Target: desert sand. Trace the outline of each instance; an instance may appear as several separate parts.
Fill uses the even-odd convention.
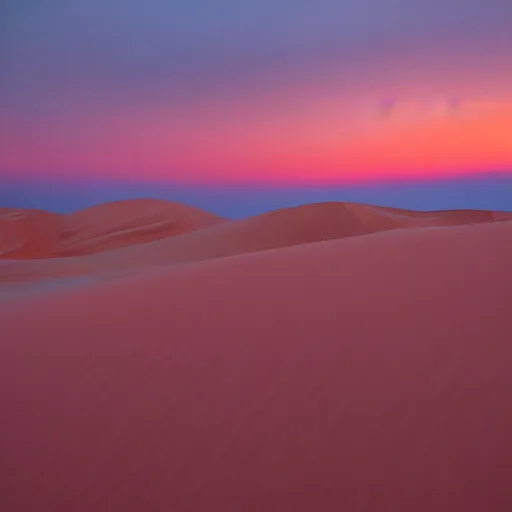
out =
[[[46,253],[21,261],[5,251],[3,263],[0,267],[0,283],[26,283],[51,279],[101,276],[103,278],[129,275],[154,266],[195,262],[245,253],[315,242],[363,235],[395,229],[407,229],[421,227],[436,227],[512,220],[512,213],[468,210],[436,212],[418,212],[351,203],[334,202],[312,204],[278,210],[236,221],[229,221],[186,205],[149,200],[134,200],[102,205],[61,217],[62,230],[50,256]]]
[[[74,256],[89,254],[127,245],[132,245],[168,237],[221,223],[226,220],[218,216],[184,204],[151,199],[137,199],[120,201],[98,205],[66,215],[62,215],[36,210],[0,208],[0,259],[32,259],[54,257],[69,255]]]
[[[417,511],[512,511],[512,413],[509,396],[512,385],[512,213],[471,211],[416,212],[347,203],[329,203],[285,209],[233,222],[188,207],[144,201],[105,205],[67,216],[25,211],[1,211],[7,223],[1,226],[3,258],[0,274],[0,408],[2,412],[0,458],[0,510],[9,512],[130,511]],[[74,225],[73,235],[63,227]]]
[[[38,210],[20,210],[0,208],[0,258],[22,259],[41,258],[47,257],[55,252],[59,244],[61,228],[61,217],[56,214]]]

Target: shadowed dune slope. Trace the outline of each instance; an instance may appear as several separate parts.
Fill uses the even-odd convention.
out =
[[[15,209],[0,208],[0,258],[21,259],[43,258],[51,256],[59,247],[61,230],[63,225],[62,216],[41,210]]]
[[[0,308],[0,409],[2,413],[2,456],[0,460],[0,509],[12,512],[68,511],[281,512],[339,511],[504,512],[511,510],[510,469],[512,462],[512,411],[509,396],[512,385],[512,266],[512,222],[457,227],[393,231],[242,255],[183,266],[34,299]]]
[[[278,210],[236,221],[222,222],[208,228],[189,232],[173,237],[87,256],[32,262],[18,262],[0,267],[0,281],[11,282],[60,277],[134,273],[147,266],[186,263],[281,247],[368,234],[386,230],[435,226],[444,226],[495,221],[493,212],[479,211],[417,212],[350,203],[333,202],[312,204]],[[90,241],[102,240],[101,237],[85,237],[84,245],[99,248]],[[103,215],[92,215],[100,228]],[[107,239],[111,244],[117,240],[109,235]],[[84,228],[79,233],[88,233]]]

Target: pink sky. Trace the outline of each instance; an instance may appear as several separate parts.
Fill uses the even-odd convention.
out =
[[[4,64],[9,79],[0,108],[0,174],[19,177],[46,176],[140,179],[201,183],[220,182],[344,182],[386,177],[441,176],[512,170],[512,75],[508,42],[499,13],[492,1],[486,11],[474,11],[478,2],[472,1],[466,11],[434,9],[437,19],[402,8],[383,21],[374,21],[358,10],[350,11],[357,26],[370,28],[361,40],[360,32],[347,30],[346,40],[326,40],[319,27],[296,14],[296,29],[307,30],[301,40],[293,25],[285,26],[270,47],[263,28],[247,16],[247,37],[230,23],[225,27],[233,41],[222,51],[217,40],[224,22],[212,17],[213,28],[198,32],[197,21],[188,10],[190,30],[182,33],[188,49],[178,56],[156,38],[141,32],[123,32],[122,16],[118,30],[112,25],[112,43],[103,38],[97,15],[84,8],[76,12],[70,7],[46,11],[39,19],[20,12],[17,29],[12,32],[12,50]],[[131,43],[141,44],[144,35],[152,52],[141,56]],[[137,15],[136,5],[129,2],[123,16]],[[456,21],[466,21],[466,30],[450,28]],[[311,47],[299,47],[301,41],[311,39]],[[397,37],[385,36],[390,29],[397,29]],[[381,106],[392,101],[392,108],[386,112]],[[486,20],[485,30],[478,22],[479,17]],[[256,50],[267,57],[256,60]],[[56,37],[68,38],[68,47]]]

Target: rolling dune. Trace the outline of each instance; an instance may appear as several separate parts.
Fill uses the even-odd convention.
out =
[[[124,204],[107,204],[69,216],[77,234],[62,241],[58,254],[75,254],[71,257],[10,263],[0,266],[0,282],[11,283],[56,278],[86,276],[115,276],[136,273],[147,267],[192,262],[288,246],[369,234],[394,229],[406,229],[434,226],[446,226],[496,221],[494,212],[476,211],[417,212],[358,204],[337,202],[312,204],[278,210],[236,221],[225,222],[217,217],[209,218],[205,212],[191,210],[201,221],[192,224],[184,222],[178,223],[181,227],[187,227],[186,232],[181,234],[171,230],[172,236],[164,237],[165,231],[160,229],[157,240],[147,243],[137,243],[148,241],[147,235],[157,238],[151,230],[151,216],[144,216],[143,233],[137,233],[140,214],[135,218],[121,215],[133,202]],[[180,212],[173,203],[165,204],[158,203],[159,225],[165,224],[165,216],[169,209],[171,226]],[[512,214],[502,213],[500,220],[512,219]],[[89,225],[94,219],[96,227]]]
[[[138,244],[172,236],[218,224],[225,221],[221,217],[184,204],[151,199],[135,199],[107,203],[95,206],[67,215],[61,215],[35,210],[9,209],[0,209],[0,258],[9,259],[33,259],[90,254],[114,248]]]
[[[152,199],[134,199],[102,204],[65,216],[64,228],[60,247],[54,256],[74,256],[99,252],[114,248],[142,243],[173,236],[218,224],[224,221],[221,217],[184,204]]]

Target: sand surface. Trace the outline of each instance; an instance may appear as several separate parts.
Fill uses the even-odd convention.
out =
[[[119,245],[88,244],[86,235],[74,246],[103,247],[95,253],[17,261],[1,263],[0,306],[0,510],[11,512],[127,511],[225,512],[252,511],[512,511],[512,410],[509,397],[512,386],[512,215],[501,212],[412,212],[343,203],[329,203],[282,210],[235,222],[199,215],[193,231],[148,242],[144,237]],[[39,243],[39,254],[53,251],[32,225],[19,230]],[[23,278],[10,275],[16,265],[27,265]],[[88,224],[88,232],[101,237],[103,228]],[[116,215],[115,226],[131,227]],[[52,237],[51,216],[43,221]]]

